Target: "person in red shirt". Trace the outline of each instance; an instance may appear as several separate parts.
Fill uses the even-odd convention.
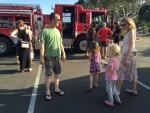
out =
[[[107,53],[107,49],[108,43],[110,39],[109,40],[109,35],[112,35],[114,33],[109,29],[111,28],[106,27],[106,23],[104,21],[102,24],[102,28],[98,28],[100,29],[98,30],[97,34],[99,38],[100,45],[101,49],[101,57],[105,59],[106,58],[108,57],[106,57]],[[103,52],[104,50],[104,54],[103,56]]]

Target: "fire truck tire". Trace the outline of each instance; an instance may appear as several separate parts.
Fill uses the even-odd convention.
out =
[[[7,39],[4,37],[0,37],[0,56],[4,55],[8,55],[12,53],[13,51],[13,46],[11,42]]]
[[[74,51],[77,52],[85,52],[86,50],[86,38],[85,37],[82,37],[78,38],[78,39],[75,44]]]

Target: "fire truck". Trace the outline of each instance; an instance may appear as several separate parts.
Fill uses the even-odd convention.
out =
[[[50,21],[49,20],[49,15],[43,15],[41,10],[40,5],[24,4],[0,4],[0,55],[7,55],[12,53],[14,49],[13,44],[13,40],[10,36],[10,34],[16,27],[17,29],[17,23],[20,19],[24,20],[24,21],[26,25],[30,25],[33,32],[33,43],[34,49],[39,49],[39,45],[40,41],[39,37],[42,29],[45,26],[49,25]],[[57,4],[56,3],[54,12],[60,15],[61,20],[61,24],[58,27],[61,33],[63,40],[63,44],[69,47],[71,47],[76,51],[82,52],[86,50],[86,32],[95,18],[97,17],[101,17],[101,20],[106,22],[108,19],[107,14],[108,16],[108,12],[107,10],[102,8],[92,9],[88,8],[84,8],[80,5],[74,4],[73,5],[69,4]]]
[[[0,55],[7,55],[12,53],[14,49],[13,44],[13,40],[10,36],[11,32],[16,28],[17,28],[17,23],[20,19],[24,20],[25,24],[31,26],[31,30],[33,33],[33,44],[35,49],[39,48],[39,37],[42,27],[48,25],[50,23],[49,20],[49,15],[43,15],[41,10],[40,5],[24,4],[0,4]]]
[[[63,38],[63,44],[66,45],[73,47],[74,50],[80,52],[84,52],[86,49],[86,34],[87,30],[90,26],[92,22],[93,22],[95,18],[99,18],[100,16],[101,21],[109,23],[108,22],[109,20],[108,15],[108,11],[105,9],[101,7],[100,8],[92,9],[88,8],[84,8],[80,5],[75,4],[73,5],[60,4],[56,4],[55,7],[55,13],[59,14],[62,21],[59,27],[60,30]]]

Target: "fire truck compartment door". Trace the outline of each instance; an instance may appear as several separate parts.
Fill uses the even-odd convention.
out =
[[[35,15],[34,18],[34,26],[35,36],[34,37],[35,41],[34,39],[35,45],[35,49],[39,49],[39,41],[40,35],[43,25],[43,16],[41,15]]]

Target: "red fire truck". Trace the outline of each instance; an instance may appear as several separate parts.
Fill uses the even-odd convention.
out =
[[[92,9],[88,8],[84,8],[80,5],[72,5],[56,4],[55,7],[55,13],[59,14],[61,18],[62,22],[61,23],[63,24],[60,24],[59,28],[62,34],[63,40],[64,45],[67,45],[73,47],[74,50],[82,52],[86,50],[86,33],[87,29],[88,29],[95,18],[100,17],[102,22],[107,22],[108,19],[107,14],[108,16],[108,11],[106,9],[102,8]]]
[[[38,43],[39,45],[39,35],[42,28],[44,26],[47,24],[49,24],[49,15],[42,15],[42,11],[39,5],[35,5],[19,4],[0,4],[0,55],[7,55],[12,53],[14,48],[13,45],[13,40],[10,36],[10,33],[17,27],[17,23],[20,19],[24,20],[24,21],[26,25],[30,25],[33,32],[34,39],[33,41],[35,49],[39,48]]]
[[[0,4],[0,55],[7,55],[12,53],[14,48],[13,45],[13,41],[11,37],[10,38],[10,34],[17,26],[17,21],[21,19],[24,20],[25,24],[30,25],[33,32],[33,44],[35,49],[39,49],[39,35],[43,26],[45,26],[49,24],[49,15],[43,15],[41,9],[39,5],[11,4]],[[106,22],[107,18],[107,15],[108,11],[102,8],[94,9],[86,8],[88,9],[83,9],[81,5],[74,5],[60,4],[56,4],[55,7],[55,13],[59,14],[62,20],[60,26],[58,27],[62,35],[63,39],[63,44],[69,46],[73,47],[74,50],[82,52],[85,51],[86,39],[86,31],[90,26],[94,18],[98,17],[100,16],[102,20]]]

